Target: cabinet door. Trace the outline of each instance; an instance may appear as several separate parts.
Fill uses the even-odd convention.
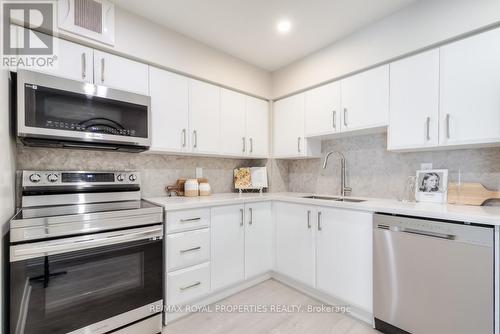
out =
[[[148,65],[134,61],[125,58],[100,51],[94,49],[94,75],[95,83],[117,89],[128,91],[145,95],[149,95],[148,78]]]
[[[248,157],[268,158],[269,140],[269,103],[266,101],[252,97],[246,96],[246,127],[247,147]]]
[[[310,90],[305,93],[305,136],[311,136],[328,134],[340,132],[340,116],[341,112],[340,93],[340,82],[335,82]]]
[[[226,89],[221,89],[221,115],[220,119],[221,129],[221,139],[220,143],[221,147],[221,153],[225,155],[244,156],[248,150],[246,140],[246,112],[245,107],[246,103],[246,99],[245,95]]]
[[[32,70],[70,79],[84,82],[93,83],[93,49],[74,43],[62,39],[54,38],[54,55],[57,57],[53,64],[54,66],[27,67],[24,69]],[[25,36],[24,34],[27,30],[29,35],[34,33],[24,28],[16,26],[12,29],[17,33],[18,42],[21,46]],[[23,66],[19,66],[18,69],[23,69]]]
[[[186,151],[189,147],[188,138],[188,78],[150,66],[149,71],[150,71],[149,78],[150,82],[151,102],[152,143],[151,150],[163,151],[182,152]]]
[[[300,156],[304,154],[304,94],[298,94],[275,102],[273,111],[274,115],[273,128],[274,126],[274,155],[277,157],[287,157]]]
[[[198,153],[219,154],[220,124],[220,88],[214,85],[191,79],[189,85],[189,119],[192,151]]]
[[[495,29],[442,47],[440,51],[441,55],[440,77],[440,145],[455,145],[500,142],[500,55],[500,29]]]
[[[274,255],[274,230],[273,226],[271,202],[262,202],[260,203],[254,203],[245,205],[246,218],[245,233],[245,280],[269,271],[273,269]]]
[[[311,207],[295,204],[275,202],[276,232],[276,271],[306,285],[313,287],[315,286],[315,232],[313,219],[315,214]]]
[[[318,208],[319,222],[317,236],[317,288],[349,304],[360,308],[368,312],[372,313],[372,213],[360,212],[338,209]]]
[[[244,279],[244,229],[244,205],[235,205],[233,206],[224,206],[212,208],[211,226],[212,234],[212,266],[211,270],[212,292],[236,283]]]
[[[342,122],[342,131],[360,130],[387,126],[388,122],[389,102],[389,64],[372,69],[342,80],[341,82]]]
[[[388,134],[388,149],[406,149],[432,147],[438,146],[439,97],[439,50],[435,49],[430,51],[392,63],[390,67],[390,112]]]

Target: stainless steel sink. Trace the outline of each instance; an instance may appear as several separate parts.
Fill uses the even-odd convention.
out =
[[[311,195],[309,196],[303,196],[302,198],[312,199],[329,200],[334,201],[345,202],[356,203],[365,202],[365,200],[356,199],[352,198],[332,197],[328,196],[323,196]]]

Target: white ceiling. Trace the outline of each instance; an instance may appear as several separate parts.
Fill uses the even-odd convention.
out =
[[[328,45],[341,38],[408,5],[417,0],[115,0],[116,5],[215,48],[223,51],[269,71],[274,71]],[[292,23],[292,30],[284,36],[276,31],[276,23],[283,18],[289,19]]]

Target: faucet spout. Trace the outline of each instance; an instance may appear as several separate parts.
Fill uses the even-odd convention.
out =
[[[349,194],[352,190],[352,188],[346,185],[346,161],[345,157],[342,152],[336,151],[331,151],[326,154],[323,164],[323,169],[326,169],[328,164],[329,157],[333,154],[337,155],[339,157],[340,161],[340,196],[345,197],[348,192]]]

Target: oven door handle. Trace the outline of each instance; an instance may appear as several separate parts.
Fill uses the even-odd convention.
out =
[[[82,236],[82,237],[69,238],[65,241],[60,239],[46,242],[37,242],[12,246],[10,247],[11,252],[10,259],[11,262],[52,255],[74,251],[112,245],[128,242],[146,239],[152,239],[154,240],[163,238],[163,226],[155,228],[146,228],[138,229],[134,232],[130,231],[121,231],[110,233],[106,233]]]

